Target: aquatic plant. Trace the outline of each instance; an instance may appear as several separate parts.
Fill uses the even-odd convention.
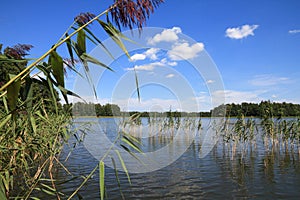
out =
[[[91,82],[89,71],[89,62],[112,71],[110,67],[98,60],[90,56],[87,52],[87,42],[102,46],[108,56],[113,56],[99,39],[94,35],[90,26],[93,22],[97,22],[98,26],[121,48],[128,57],[130,57],[124,45],[122,39],[126,39],[120,31],[121,25],[132,29],[133,25],[137,25],[140,30],[149,16],[158,6],[164,0],[145,0],[141,1],[127,0],[115,0],[113,4],[103,12],[98,15],[90,13],[82,13],[76,17],[68,29],[64,32],[59,40],[45,53],[19,72],[13,74],[9,74],[9,79],[0,85],[1,108],[0,119],[0,143],[1,153],[0,166],[0,199],[6,199],[10,198],[12,194],[21,199],[36,198],[30,194],[34,191],[41,191],[60,199],[61,193],[56,190],[55,180],[53,176],[54,163],[63,166],[58,158],[60,150],[70,135],[68,128],[70,123],[71,117],[69,113],[63,113],[61,106],[57,101],[55,88],[59,90],[65,101],[68,103],[68,95],[72,95],[76,97],[81,98],[78,95],[66,89],[64,77],[65,65],[78,74],[75,65],[79,62],[83,65],[86,78],[93,89],[95,96],[97,95],[94,85]],[[12,48],[7,48],[3,55],[1,54],[0,65],[10,64],[27,63],[24,57],[32,46],[24,45],[17,45]],[[39,77],[40,84],[46,86],[51,97],[42,99],[33,104],[32,101],[33,97],[31,87],[31,81],[35,79],[30,75],[33,70],[39,71],[35,76]],[[100,197],[104,200],[104,180],[105,174],[103,161],[102,159],[89,176],[85,178],[80,187],[76,189],[69,199],[75,196],[79,190],[87,181],[96,170],[99,169],[100,175]],[[63,45],[66,45],[70,58],[66,60],[59,53],[57,49]],[[129,146],[133,145],[134,138],[122,134],[119,138]],[[19,191],[13,191],[16,187],[15,185],[20,178],[18,182],[23,184]],[[55,112],[50,112],[46,105],[49,101]],[[115,28],[111,20],[119,27]],[[101,17],[106,17],[106,21],[101,20]],[[42,72],[46,77],[39,76]],[[138,83],[136,83],[138,92],[139,95]],[[44,177],[46,172],[49,177]],[[111,13],[111,17],[107,16]]]

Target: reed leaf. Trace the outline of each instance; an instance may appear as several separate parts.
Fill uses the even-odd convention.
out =
[[[128,179],[128,181],[131,185],[131,182],[129,174],[125,164],[121,155],[119,151],[117,150],[114,151],[116,152],[121,163],[123,169],[126,174],[126,175]]]
[[[58,108],[55,95],[54,93],[54,89],[50,78],[49,77],[51,76],[48,76],[47,80],[48,86],[50,90],[53,101],[53,102],[55,109],[56,113],[58,113]],[[43,80],[43,78],[40,79]]]
[[[114,170],[115,175],[119,189],[121,195],[123,200],[125,199],[125,198],[121,189],[121,185],[120,180],[118,174],[118,172],[115,161],[113,157],[111,157],[112,162]]]
[[[131,135],[125,132],[120,133],[124,136],[125,136],[130,139],[130,140],[135,142],[136,143],[140,145],[142,144],[142,142],[138,140],[138,139]]]
[[[130,57],[130,56],[124,44],[120,38],[121,36],[124,37],[121,33],[121,32],[114,28],[112,24],[110,23],[106,23],[103,21],[99,19],[97,19],[97,20],[104,30],[114,41],[123,51],[127,56],[129,59]]]
[[[114,170],[115,175],[118,185],[119,189],[121,186],[119,178],[118,173],[118,172],[115,161],[113,157],[111,157],[112,162]]]
[[[77,74],[82,78],[84,78],[82,74],[77,71],[75,67],[72,66],[65,61],[63,61],[65,65],[69,67],[69,69],[73,71]]]
[[[5,200],[8,198],[6,198],[4,186],[1,179],[0,180],[0,198],[1,200]]]
[[[119,145],[133,157],[140,162],[140,163],[145,165],[145,163],[140,159],[131,151],[130,150],[129,148],[122,144]]]
[[[95,58],[85,53],[83,53],[80,57],[81,59],[87,62],[89,62],[103,67],[111,71],[113,71],[110,67],[101,62]]]
[[[103,161],[101,160],[100,159],[99,166],[99,180],[100,190],[100,194],[101,200],[104,200],[105,187],[104,187],[105,171],[105,166]]]
[[[135,76],[135,80],[137,92],[138,97],[139,101],[141,100],[140,96],[140,92],[138,79],[136,70],[135,69],[134,67]]]
[[[31,115],[30,118],[30,120],[33,132],[36,134],[37,134],[37,129],[35,117]]]
[[[4,96],[2,97],[4,106],[6,113],[9,113],[8,104],[6,98],[6,96]]]
[[[50,58],[49,58],[51,65],[52,71],[58,85],[62,85],[60,86],[64,87],[64,76],[63,59],[58,54],[58,53],[54,51],[50,54]]]
[[[74,67],[75,62],[72,49],[72,43],[70,38],[69,37],[68,33],[65,34],[66,38],[68,38],[66,41],[67,48],[71,59],[72,64]]]
[[[112,55],[106,46],[93,34],[92,31],[91,32],[88,28],[84,28],[84,30],[88,33],[96,40],[98,44],[102,46],[102,47],[109,56],[113,59],[114,59],[113,55]]]
[[[15,81],[7,87],[7,91],[8,105],[9,110],[11,111],[15,110],[15,109],[17,105],[18,97],[20,89],[21,84],[21,80],[19,79],[18,79]],[[12,79],[17,75],[10,74],[9,75],[10,79]]]
[[[78,51],[79,55],[79,56],[86,52],[86,35],[84,30],[82,29],[78,31],[77,38],[77,42],[79,53]]]
[[[40,200],[40,198],[36,197],[30,197],[31,199],[36,200]]]
[[[85,103],[86,101],[84,99],[77,94],[63,87],[59,86],[58,87],[63,94],[66,95],[70,95],[78,98],[84,101]]]
[[[133,143],[135,142],[133,142],[128,138],[125,136],[123,136],[121,140],[125,143],[127,144],[138,152],[141,153],[143,153],[139,147],[135,144]]]
[[[4,119],[2,117],[0,125],[0,129],[2,129],[2,128],[6,123],[7,125],[7,123],[11,118],[12,115],[11,114],[7,115]]]

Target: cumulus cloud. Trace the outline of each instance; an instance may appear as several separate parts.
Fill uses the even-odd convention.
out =
[[[172,66],[176,66],[177,64],[177,62],[170,62],[166,60],[168,59],[164,58],[163,59],[159,61],[146,64],[140,65],[136,65],[132,68],[128,68],[124,69],[127,71],[131,71],[135,69],[135,70],[140,71],[152,71],[156,68],[154,67]]]
[[[220,91],[222,90],[218,91],[216,91],[212,94],[213,98],[217,98],[216,99],[220,97],[225,96],[225,103],[235,103],[239,104],[243,102],[256,102],[256,103],[260,102],[261,98],[259,96],[266,91],[244,91],[226,90]]]
[[[258,25],[243,25],[243,26],[232,28],[230,28],[226,29],[226,37],[228,37],[234,39],[240,39],[248,37],[250,35],[254,36],[254,30],[258,28],[260,26]]]
[[[149,45],[154,45],[161,42],[169,42],[175,45],[172,45],[171,50],[168,51],[168,56],[171,60],[175,61],[180,60],[191,59],[197,56],[199,52],[201,52],[204,48],[204,44],[199,42],[195,44],[190,44],[186,41],[179,38],[179,34],[183,32],[182,31],[180,27],[172,27],[174,28],[164,30],[160,33],[157,34],[153,37],[147,40]],[[178,64],[175,62],[173,63],[169,63],[170,66],[174,66]]]
[[[206,84],[207,82],[207,84],[211,84],[215,82],[214,80],[207,80]]]
[[[160,62],[166,65],[171,66],[177,66],[178,63],[174,61],[170,62],[166,59],[168,58],[163,58]]]
[[[198,43],[191,45],[186,42],[182,42],[184,43],[178,43],[174,45],[170,51],[168,51],[168,55],[171,60],[182,60],[195,58],[198,54],[200,52],[204,50],[204,44],[202,43]]]
[[[294,30],[289,30],[288,32],[291,34],[295,34],[300,33],[300,29],[296,29]]]
[[[178,63],[174,61],[172,62],[168,62],[168,65],[171,66],[177,66]]]
[[[131,56],[131,60],[133,61],[142,60],[146,59],[146,55],[142,54],[133,54],[135,55]]]
[[[149,39],[148,42],[149,45],[154,45],[160,42],[176,42],[179,38],[177,34],[182,33],[181,28],[177,27],[173,27],[172,29],[166,29],[161,32],[162,33],[157,34],[152,38]]]
[[[166,75],[166,78],[172,78],[176,75],[174,74],[170,74]]]
[[[287,83],[291,80],[289,78],[285,77],[279,77],[269,74],[262,74],[264,75],[259,75],[255,76],[251,81],[250,79],[250,84],[254,85],[255,86],[273,86],[279,84]]]
[[[156,54],[160,51],[159,50],[158,48],[151,48],[145,52],[146,57],[151,59],[152,60],[157,60],[158,59]]]
[[[131,55],[131,61],[134,61],[132,62],[139,60],[145,60],[146,58],[150,58],[152,60],[157,60],[157,55],[156,55],[159,51],[159,49],[157,48],[151,48],[146,51],[142,53],[138,53],[133,55],[132,57]]]

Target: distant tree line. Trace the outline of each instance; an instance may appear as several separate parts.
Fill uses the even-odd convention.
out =
[[[182,112],[176,111],[158,112],[145,112],[132,111],[128,112],[122,112],[123,114],[127,113],[131,116],[137,113],[141,114],[140,115],[140,117],[208,117],[210,116],[210,112]]]
[[[110,104],[108,103],[104,105],[91,103],[76,102],[76,103],[68,105],[64,105],[64,109],[66,110],[70,110],[74,116],[98,116],[96,117],[105,116],[131,116],[138,113],[140,114],[140,117],[201,117],[210,117],[210,112],[181,112],[177,111],[157,112],[141,112],[135,111],[123,112],[121,111],[119,106],[115,104]],[[71,109],[68,108],[71,107]]]
[[[110,104],[108,103],[104,105],[99,104],[78,102],[71,105],[71,109],[74,116],[124,116],[128,115],[131,116],[139,112],[140,117],[211,117],[212,112],[216,116],[223,116],[226,112],[226,116],[230,116],[234,117],[242,114],[245,116],[261,117],[272,116],[280,117],[287,116],[300,116],[300,104],[285,103],[287,102],[280,103],[268,101],[262,101],[259,103],[247,103],[235,104],[233,103],[224,105],[224,104],[217,107],[208,112],[181,112],[177,111],[157,112],[140,112],[136,111],[122,112],[119,106],[115,104]]]
[[[222,115],[224,114],[224,110],[225,108],[226,116],[238,116],[242,114],[245,116],[262,117],[270,117],[274,116],[278,117],[291,116],[299,116],[300,114],[300,106],[299,104],[295,104],[283,102],[282,103],[267,101],[262,101],[259,103],[244,103],[246,102],[239,104],[230,103],[232,104],[221,105],[213,109],[211,112],[213,112],[215,116]]]
[[[108,103],[104,105],[91,103],[75,102],[77,103],[71,104],[71,111],[74,116],[98,116],[96,117],[103,116],[121,116],[121,113],[120,108],[118,105],[114,104],[108,104]]]

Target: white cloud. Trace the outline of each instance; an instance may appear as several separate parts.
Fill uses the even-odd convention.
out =
[[[227,90],[221,91],[221,90],[213,93],[213,98],[217,98],[216,99],[220,97],[225,96],[225,103],[234,103],[239,104],[243,102],[255,102],[257,103],[261,101],[261,98],[258,96],[265,92],[266,91],[241,91]]]
[[[295,34],[300,33],[300,29],[296,29],[294,30],[289,30],[288,33],[293,34]]]
[[[142,60],[146,59],[146,55],[142,54],[133,54],[135,55],[131,56],[131,60],[133,61]]]
[[[198,54],[200,52],[204,50],[204,44],[202,43],[197,43],[190,46],[187,42],[182,42],[184,43],[179,43],[175,44],[172,48],[168,53],[169,58],[172,60],[182,60],[195,58]]]
[[[134,61],[132,62],[139,60],[145,60],[146,58],[150,58],[152,60],[156,60],[158,59],[156,54],[160,51],[159,50],[158,48],[151,48],[146,51],[142,53],[135,54],[132,56],[131,57],[131,61]]]
[[[182,33],[181,28],[177,27],[173,27],[172,29],[166,29],[161,32],[162,33],[156,34],[152,39],[151,37],[148,41],[148,44],[153,45],[154,45],[160,42],[176,42],[179,38],[177,34]]]
[[[279,84],[289,83],[290,79],[286,77],[279,77],[269,74],[262,74],[264,75],[259,75],[255,76],[251,81],[250,79],[250,84],[254,85],[255,86],[273,86]]]
[[[159,51],[159,49],[157,48],[152,48],[148,49],[145,53],[146,57],[150,58],[152,60],[157,60],[157,55],[156,55]]]
[[[166,78],[172,78],[176,75],[172,74],[168,74],[167,76],[166,74]]]
[[[163,58],[160,62],[166,65],[171,66],[177,66],[178,63],[174,61],[171,62],[167,61],[167,58]]]
[[[273,94],[271,97],[274,99],[275,98],[277,98],[277,95]]]
[[[139,65],[135,65],[134,68],[130,68],[127,70],[133,70],[134,69],[138,71],[152,71],[154,69],[155,65],[154,63],[149,63],[151,64]]]
[[[177,64],[177,62],[170,62],[166,60],[168,59],[164,58],[163,59],[159,61],[146,64],[140,65],[136,65],[132,68],[128,68],[124,69],[127,71],[131,71],[135,69],[135,70],[140,71],[153,71],[155,67],[172,66],[176,66]]]
[[[168,62],[168,65],[171,66],[177,66],[178,63],[174,61],[172,62]]]
[[[246,37],[250,35],[254,36],[254,30],[258,28],[260,26],[258,25],[242,25],[244,26],[233,28],[228,28],[226,31],[226,37],[228,37],[234,39],[241,39]]]
[[[215,82],[214,80],[207,80],[206,84],[207,82],[207,84],[211,84]]]

